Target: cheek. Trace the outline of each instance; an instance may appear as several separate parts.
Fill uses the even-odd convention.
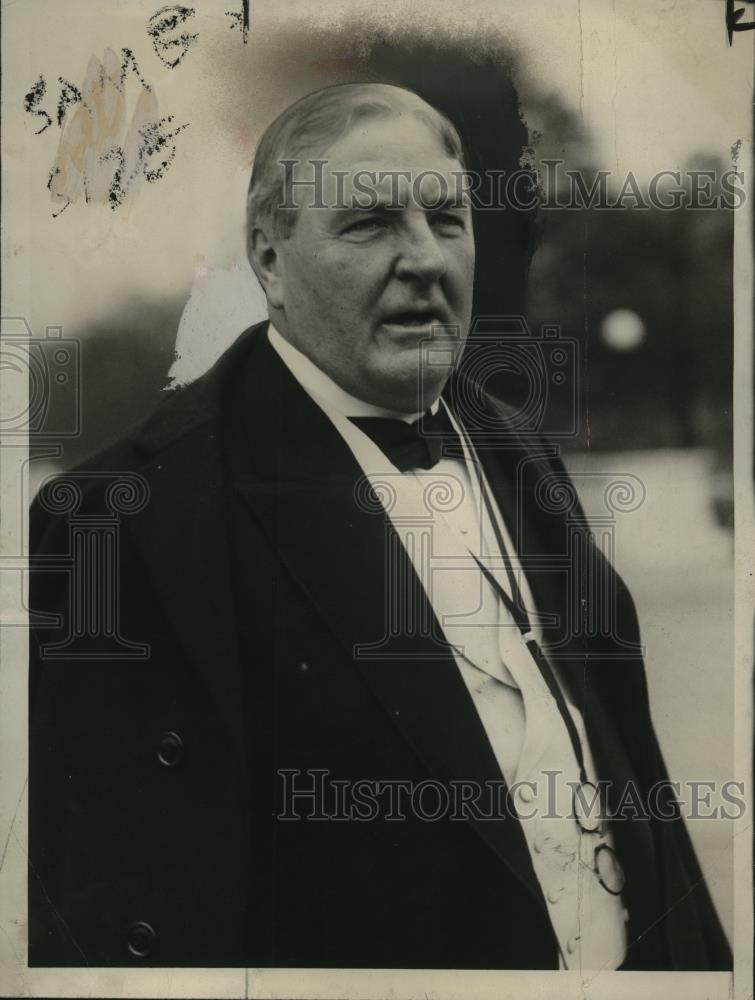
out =
[[[331,283],[328,277],[327,270],[323,268],[317,256],[313,255],[305,258],[299,256],[289,261],[286,276],[288,300],[300,309],[320,311],[321,304],[327,302]]]
[[[353,315],[359,313],[367,313],[374,308],[379,297],[381,286],[380,282],[375,279],[369,266],[370,262],[357,255],[351,260],[340,260],[332,262],[329,267],[319,272],[319,296],[329,303],[334,312],[344,315]]]
[[[379,254],[365,252],[353,246],[336,252],[327,243],[323,248],[318,248],[309,253],[300,252],[289,258],[286,277],[289,300],[299,312],[319,316],[330,325],[356,333],[356,326],[362,328],[377,307],[385,284],[386,263]]]
[[[344,267],[338,259],[316,246],[309,252],[299,252],[291,258],[288,270],[289,280],[296,283],[298,287],[315,293],[322,291],[327,295],[327,289],[334,287],[341,278]]]

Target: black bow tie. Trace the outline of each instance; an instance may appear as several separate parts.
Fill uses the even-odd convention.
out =
[[[351,422],[369,436],[395,466],[402,472],[418,468],[429,470],[434,467],[444,454],[453,457],[463,457],[463,447],[442,403],[435,414],[427,412],[413,424],[398,419],[377,417],[350,417]]]

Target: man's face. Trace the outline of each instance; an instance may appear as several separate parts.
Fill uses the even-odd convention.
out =
[[[274,318],[284,336],[349,393],[368,402],[404,412],[423,410],[438,396],[462,348],[471,317],[475,251],[469,205],[458,198],[460,163],[448,155],[435,131],[411,114],[364,120],[317,158],[326,159],[323,199],[329,208],[314,207],[311,189],[294,191],[300,207],[291,236],[274,242],[279,266]],[[353,198],[378,200],[375,208],[353,207]],[[439,324],[448,329],[434,331],[432,352],[420,345]],[[359,171],[368,196],[353,185]],[[391,172],[376,184],[368,172]],[[311,166],[305,162],[306,173],[295,176],[312,179]],[[437,204],[446,193],[447,203]]]

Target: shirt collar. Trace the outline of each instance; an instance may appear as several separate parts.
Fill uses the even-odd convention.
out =
[[[409,414],[377,406],[357,398],[346,392],[299,350],[289,343],[270,322],[268,328],[269,342],[298,382],[322,409],[334,411],[346,417],[358,417],[363,416],[399,419],[409,423],[416,421],[421,415],[421,411]],[[431,407],[431,412],[435,415],[441,402],[437,398]]]

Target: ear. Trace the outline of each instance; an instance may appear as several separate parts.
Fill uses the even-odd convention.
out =
[[[250,263],[264,291],[270,306],[274,308],[282,308],[285,269],[283,260],[277,249],[278,240],[271,240],[263,229],[255,226],[249,236],[248,245],[248,255]]]

